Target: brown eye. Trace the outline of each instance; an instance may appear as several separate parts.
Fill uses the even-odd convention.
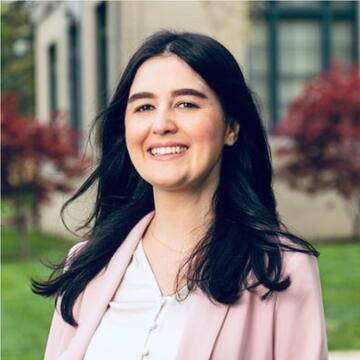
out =
[[[190,102],[183,102],[178,105],[181,108],[186,109],[197,108],[199,107],[195,104]]]
[[[143,112],[148,111],[153,109],[153,106],[149,104],[145,104],[141,106],[137,108],[136,108],[135,112]]]

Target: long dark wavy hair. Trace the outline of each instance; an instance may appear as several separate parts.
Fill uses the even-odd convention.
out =
[[[220,182],[212,200],[213,220],[208,230],[187,260],[187,282],[190,290],[196,286],[202,289],[210,299],[225,304],[234,304],[245,290],[253,290],[260,284],[269,290],[261,296],[264,300],[275,291],[282,291],[290,287],[290,278],[282,275],[283,266],[282,251],[298,251],[318,256],[318,252],[307,242],[288,232],[279,219],[272,187],[272,171],[269,147],[261,120],[250,91],[247,86],[240,68],[232,54],[221,44],[208,36],[186,32],[161,31],[147,38],[130,60],[108,106],[95,120],[94,127],[100,152],[100,158],[96,168],[77,191],[62,207],[62,217],[65,208],[93,186],[97,187],[96,201],[92,213],[80,228],[88,230],[86,236],[87,242],[66,262],[54,266],[52,276],[46,281],[33,281],[32,288],[35,293],[46,297],[53,296],[57,299],[61,296],[61,313],[64,320],[73,326],[77,325],[73,315],[74,302],[87,285],[109,262],[111,258],[136,223],[154,208],[153,187],[140,177],[130,160],[125,141],[124,117],[130,88],[138,68],[148,59],[166,53],[172,53],[180,58],[199,74],[219,98],[225,114],[225,122],[240,124],[239,136],[233,146],[225,146],[222,157]],[[251,274],[255,282],[248,282]]]

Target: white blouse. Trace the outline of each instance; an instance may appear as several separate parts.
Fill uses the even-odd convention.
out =
[[[184,300],[179,302],[175,294],[170,296],[163,296],[144,251],[141,240],[140,240],[119,287],[91,340],[84,358],[86,360],[104,359],[109,360],[117,359],[132,360],[175,360],[181,337],[193,298],[193,292]],[[188,290],[186,286],[177,293],[182,299]]]

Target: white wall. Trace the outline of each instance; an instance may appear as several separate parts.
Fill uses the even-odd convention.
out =
[[[100,1],[84,1],[80,3],[82,8],[81,15],[80,29],[81,57],[81,77],[82,85],[81,83],[82,101],[82,122],[85,133],[89,129],[91,124],[97,113],[97,62],[96,29],[96,20],[95,11]]]
[[[163,29],[200,32],[214,37],[220,41],[231,50],[240,63],[245,59],[246,43],[245,39],[248,29],[247,2],[245,1],[168,1],[138,1],[134,2],[123,2],[117,3],[118,12],[112,12],[120,14],[118,20],[114,14],[113,21],[117,23],[118,41],[121,45],[120,62],[119,61],[118,71],[123,69],[131,55],[144,39],[156,31]]]
[[[39,121],[44,122],[48,121],[51,115],[49,103],[50,103],[49,97],[50,93],[48,75],[49,71],[48,56],[48,48],[50,44],[55,43],[57,47],[57,52],[59,61],[57,61],[58,83],[57,89],[58,99],[58,105],[59,109],[69,109],[69,97],[68,64],[68,39],[66,31],[68,20],[66,16],[66,7],[61,3],[57,6],[55,6],[53,11],[43,18],[41,22],[36,25],[35,30],[35,52],[36,56],[35,67],[36,91],[36,116]]]
[[[288,226],[289,230],[293,231],[297,234],[307,239],[326,239],[345,238],[351,234],[351,223],[345,211],[345,207],[344,200],[334,193],[329,192],[317,195],[307,195],[291,189],[286,185],[279,182],[275,182],[275,193],[278,203],[278,210],[284,223]]]

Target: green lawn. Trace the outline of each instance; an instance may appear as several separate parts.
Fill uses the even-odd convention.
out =
[[[321,254],[319,260],[323,296],[330,350],[348,350],[352,349],[360,350],[360,240],[356,243],[336,244],[321,244],[315,245]]]
[[[65,254],[72,244],[68,241],[54,236],[37,233],[31,233],[31,242],[32,254],[29,260],[23,261],[17,259],[17,243],[14,233],[9,231],[2,231],[2,306],[1,311],[2,343],[1,358],[5,360],[37,360],[42,358],[53,307],[53,301],[44,299],[31,294],[29,277],[45,277],[48,271],[36,260],[40,257],[54,260]],[[316,246],[321,253],[319,262],[320,266],[325,309],[326,315],[330,350],[341,350],[360,349],[360,242],[349,244],[320,244]]]
[[[1,351],[1,359],[8,360],[37,360],[42,359],[49,327],[53,310],[53,300],[45,299],[35,295],[30,291],[30,277],[45,278],[49,271],[37,260],[41,258],[54,261],[67,252],[73,242],[53,236],[36,233],[31,234],[31,243],[32,253],[29,260],[18,260],[16,255],[18,251],[17,241],[14,232],[2,231],[2,261],[1,288],[2,292],[1,323],[2,342]]]

